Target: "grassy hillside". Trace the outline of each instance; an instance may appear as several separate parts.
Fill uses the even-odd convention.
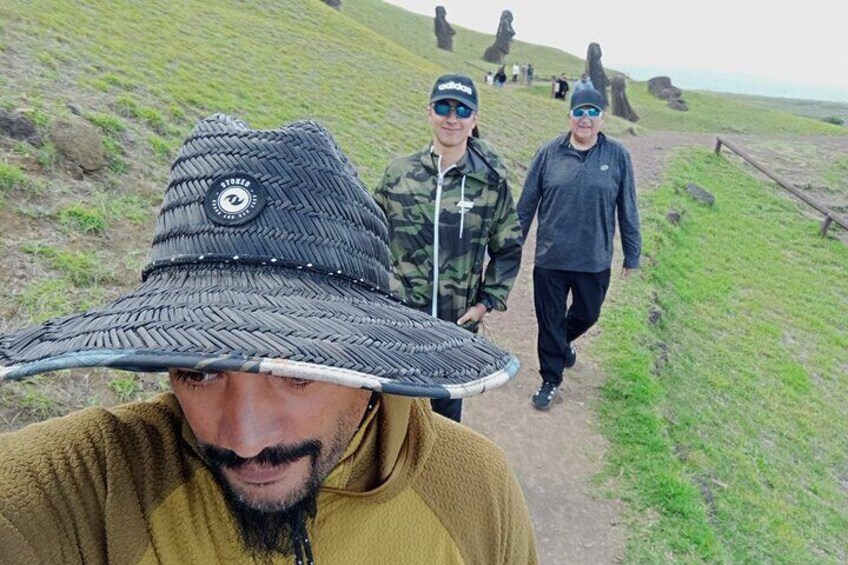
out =
[[[457,33],[454,37],[453,52],[436,49],[433,16],[420,15],[378,0],[349,0],[344,3],[344,13],[383,36],[403,46],[414,53],[445,68],[461,69],[475,77],[483,78],[486,70],[495,70],[497,66],[482,60],[483,53],[493,43],[499,20],[491,21],[491,33],[482,33],[451,24]],[[568,76],[579,76],[584,70],[583,52],[579,57],[553,48],[531,44],[521,41],[521,24],[519,12],[514,11],[516,38],[513,42],[506,62],[533,63],[537,77],[548,77],[566,72]],[[451,15],[449,11],[446,18],[451,22]]]
[[[772,185],[753,179],[728,160],[700,150],[681,153],[668,170],[666,182],[643,201],[646,265],[640,278],[634,279],[606,318],[599,348],[611,376],[603,391],[603,426],[612,443],[608,461],[610,475],[623,477],[627,488],[621,494],[637,513],[628,563],[845,563],[848,558],[845,534],[848,530],[848,453],[845,442],[848,432],[848,282],[845,276],[848,248],[840,240],[819,238],[817,221],[804,217],[800,205],[782,196]],[[681,190],[692,181],[714,193],[717,202],[711,209],[697,204]],[[671,225],[664,216],[671,209],[683,216],[679,226]]]
[[[723,96],[735,99],[752,105],[780,110],[804,117],[822,120],[829,118],[843,119],[848,124],[848,102],[839,102],[772,97],[726,93],[722,93]]]
[[[424,111],[431,83],[442,72],[464,70],[480,78],[481,55],[493,37],[457,28],[454,54],[436,50],[431,19],[372,0],[345,0],[341,14],[317,0],[138,2],[90,0],[81,4],[57,0],[3,0],[0,7],[0,108],[24,110],[49,141],[41,147],[0,137],[0,332],[104,302],[134,286],[146,253],[171,158],[196,120],[214,112],[232,113],[261,128],[310,117],[327,124],[371,187],[391,157],[422,147],[429,137]],[[680,232],[661,227],[658,214],[676,198],[673,181],[652,198],[647,231],[649,252],[659,261],[629,302],[610,306],[603,350],[612,375],[605,418],[613,443],[612,464],[635,488],[625,496],[644,514],[631,551],[634,561],[663,561],[668,553],[683,560],[774,561],[783,554],[800,562],[842,558],[834,532],[845,531],[844,499],[835,494],[833,476],[844,478],[845,396],[845,324],[820,305],[835,304],[834,312],[845,312],[844,247],[809,236],[810,228],[783,199],[729,204],[730,193],[748,194],[753,183],[734,169],[695,153],[675,166],[674,179],[691,176],[720,195],[716,211],[688,210]],[[166,386],[155,378],[82,370],[67,378],[39,377],[25,383],[0,386],[0,431],[88,405],[127,401]],[[761,133],[847,133],[841,128],[707,94],[686,92],[690,113],[673,113],[636,83],[630,85],[631,102],[642,117],[637,134],[653,129]],[[537,88],[482,89],[481,130],[507,157],[515,191],[537,146],[566,129],[566,106],[550,99],[544,83]],[[69,103],[104,134],[108,165],[98,173],[82,175],[64,163],[46,134],[58,119],[72,118]],[[553,49],[514,42],[512,57],[535,64],[539,76],[565,71],[572,77],[582,69],[581,59]],[[644,311],[654,294],[662,300],[663,322],[659,328],[644,327]],[[652,374],[651,344],[666,343],[670,360],[659,376]],[[846,187],[844,161],[825,171],[836,187]],[[629,123],[609,117],[605,129],[614,136],[628,135]],[[704,503],[695,476],[703,478],[716,507]],[[813,461],[807,467],[793,467],[798,454]],[[804,486],[792,493],[787,479]],[[743,221],[729,213],[750,212]]]
[[[94,305],[133,286],[142,266],[170,160],[196,120],[214,112],[232,113],[259,127],[273,127],[299,118],[317,119],[327,125],[358,168],[366,184],[372,187],[390,158],[419,148],[430,138],[424,110],[434,77],[456,66],[463,56],[449,53],[449,60],[422,57],[353,18],[358,5],[351,1],[340,14],[317,0],[231,3],[225,0],[173,2],[154,0],[142,3],[94,0],[78,5],[56,0],[10,0],[0,4],[0,108],[25,111],[45,135],[57,120],[71,118],[70,103],[104,134],[109,166],[97,173],[75,179],[49,140],[42,148],[0,137],[0,212],[2,263],[0,271],[0,331]],[[521,173],[539,145],[565,129],[566,113],[561,104],[530,94],[529,89],[509,88],[503,90],[485,89],[481,94],[483,135],[499,146],[511,168],[513,186],[518,190]],[[96,390],[70,391],[65,398],[41,395],[40,388],[0,390],[0,407],[34,406],[32,417],[42,417],[98,400]],[[400,18],[391,28],[403,29],[405,13],[375,1],[361,5]],[[630,125],[615,119],[607,121],[607,132],[620,135]],[[21,401],[16,390],[37,395],[33,401]],[[133,397],[130,385],[120,398]]]
[[[673,110],[667,107],[666,102],[651,95],[648,91],[646,82],[629,82],[627,89],[628,99],[640,117],[639,124],[650,129],[661,130],[774,135],[797,134],[807,135],[820,134],[848,135],[848,128],[842,127],[795,115],[782,110],[751,105],[736,98],[709,92],[685,90],[683,97],[689,107],[689,111],[683,112]]]

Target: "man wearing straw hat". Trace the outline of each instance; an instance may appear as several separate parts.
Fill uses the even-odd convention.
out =
[[[521,255],[521,233],[503,162],[488,143],[471,135],[477,126],[478,93],[473,81],[465,75],[449,74],[438,77],[431,91],[428,118],[433,134],[432,141],[419,151],[391,161],[375,193],[375,199],[387,218],[398,291],[408,304],[442,320],[454,322],[474,331],[485,314],[492,310],[505,311],[507,298],[519,270]],[[458,422],[461,418],[461,398],[433,400],[434,411]]]
[[[314,122],[300,122],[271,131],[252,130],[239,121],[219,114],[199,123],[175,160],[156,228],[151,256],[138,288],[104,307],[0,336],[0,382],[55,370],[98,366],[134,371],[168,371],[174,393],[108,410],[93,408],[0,436],[0,560],[5,564],[58,563],[226,563],[252,561],[284,563],[536,563],[532,528],[521,490],[501,451],[476,433],[434,416],[424,398],[464,397],[501,384],[516,374],[517,360],[476,335],[405,306],[388,294],[389,258],[385,220],[330,135]]]

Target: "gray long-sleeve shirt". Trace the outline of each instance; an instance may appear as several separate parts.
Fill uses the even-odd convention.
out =
[[[538,224],[535,262],[536,266],[550,269],[596,273],[609,269],[612,261],[616,211],[621,232],[624,255],[623,268],[638,268],[641,249],[641,235],[636,201],[634,177],[629,154],[623,146],[599,133],[597,143],[585,155],[569,146],[570,133],[557,138],[540,147],[530,167],[517,208],[524,241],[538,209]]]

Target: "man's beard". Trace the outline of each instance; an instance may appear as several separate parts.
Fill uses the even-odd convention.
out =
[[[269,562],[276,555],[290,556],[301,551],[298,546],[308,542],[306,523],[316,516],[318,490],[331,469],[317,462],[322,450],[322,442],[315,440],[291,447],[279,446],[266,448],[252,458],[244,459],[229,450],[206,444],[200,446],[204,457],[213,475],[223,491],[224,497],[234,517],[245,551],[254,558]],[[284,500],[259,503],[249,501],[234,489],[223,473],[222,468],[236,469],[250,463],[274,466],[294,462],[304,457],[309,457],[310,468],[306,483]],[[332,446],[331,453],[337,450],[339,446]]]

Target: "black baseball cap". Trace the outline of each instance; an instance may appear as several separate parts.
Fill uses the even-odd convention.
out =
[[[592,106],[602,110],[604,109],[604,99],[600,92],[594,89],[584,89],[576,92],[572,95],[570,107],[572,109],[584,106]]]
[[[431,103],[443,100],[455,100],[464,104],[476,111],[478,108],[478,95],[477,90],[472,79],[467,76],[458,74],[447,74],[439,77],[436,81],[433,87],[430,98]]]

